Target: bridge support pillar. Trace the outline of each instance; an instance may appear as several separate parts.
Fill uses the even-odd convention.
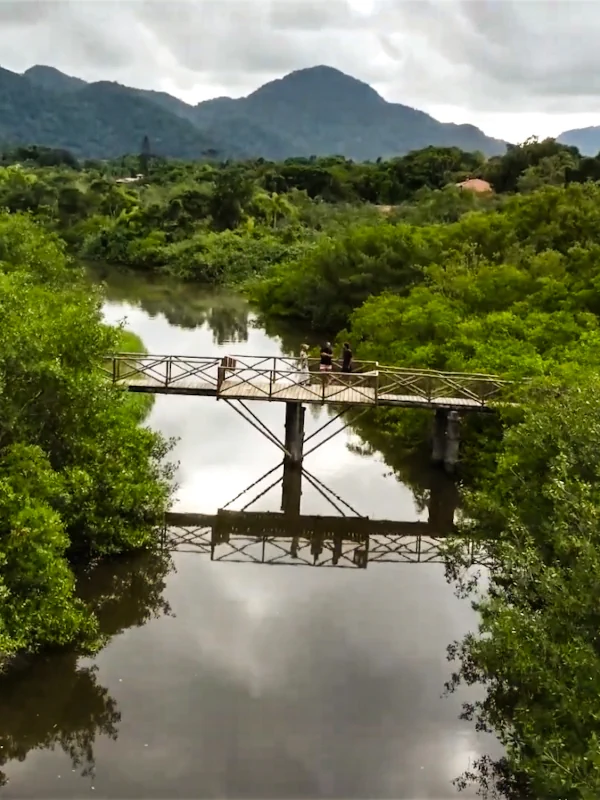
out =
[[[448,411],[444,409],[438,409],[435,413],[432,440],[432,463],[437,464],[443,464],[446,471],[450,473],[455,471],[459,458],[461,420],[457,411]]]
[[[304,434],[305,408],[301,403],[286,402],[285,436],[285,447],[288,452],[284,457],[284,467],[282,489],[282,511],[287,514],[294,515],[300,515]]]
[[[434,533],[441,535],[449,533],[453,528],[455,512],[459,504],[459,494],[456,482],[450,477],[436,470],[431,476],[431,481],[429,486],[430,492],[428,507],[428,523]]]
[[[446,445],[446,438],[447,412],[445,409],[437,409],[435,413],[432,436],[432,462],[435,464],[442,464],[444,460]]]
[[[461,419],[458,411],[451,411],[448,415],[446,430],[446,449],[444,461],[444,466],[447,472],[451,473],[455,471],[457,465],[459,460],[460,436]]]

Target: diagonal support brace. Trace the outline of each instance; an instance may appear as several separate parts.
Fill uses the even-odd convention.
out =
[[[242,401],[238,401],[248,416],[235,406],[231,400],[223,398],[226,403],[238,414],[246,421],[286,455],[291,456],[289,451],[254,413],[249,409],[245,405]]]

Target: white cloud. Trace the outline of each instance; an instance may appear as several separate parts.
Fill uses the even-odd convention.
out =
[[[556,134],[565,128],[600,122],[600,5],[580,0],[333,0],[327,3],[314,0],[187,0],[120,2],[113,0],[18,0],[0,0],[0,50],[3,66],[20,72],[35,63],[46,63],[89,80],[117,80],[128,85],[166,90],[192,103],[222,94],[240,96],[291,70],[326,63],[372,84],[386,99],[420,108],[445,120],[474,122],[490,134],[521,140],[531,134]]]

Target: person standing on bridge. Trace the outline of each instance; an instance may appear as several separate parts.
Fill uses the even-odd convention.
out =
[[[309,344],[305,343],[301,345],[301,348],[298,361],[299,370],[301,374],[298,382],[301,384],[305,384],[310,382],[310,377],[308,359]]]
[[[322,347],[320,355],[320,370],[323,374],[323,387],[328,383],[329,379],[328,375],[332,370],[333,351],[330,342],[326,342],[324,346]]]
[[[342,373],[352,373],[352,364],[353,354],[349,343],[346,341],[343,345],[342,358]]]
[[[333,351],[330,342],[326,342],[324,346],[322,347],[320,355],[320,372],[328,372],[332,371],[332,367]]]

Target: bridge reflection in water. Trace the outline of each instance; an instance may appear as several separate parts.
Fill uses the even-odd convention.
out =
[[[284,474],[268,487],[267,491],[282,483],[281,512],[251,511],[246,509],[267,492],[262,492],[239,512],[223,508],[212,514],[171,512],[166,515],[162,533],[163,547],[171,551],[197,553],[219,562],[272,564],[298,566],[330,566],[365,569],[370,563],[444,563],[443,544],[456,535],[454,517],[457,501],[456,488],[446,480],[435,481],[430,488],[427,521],[396,521],[372,519],[360,516],[337,494],[335,506],[340,515],[332,516],[300,514],[301,473],[291,474],[284,464]],[[474,542],[465,543],[471,563],[484,563],[481,547]],[[333,493],[311,475],[314,487],[324,490],[330,502]],[[341,505],[352,512],[353,516],[347,516]],[[249,488],[253,487],[270,474],[266,474]]]
[[[351,425],[351,418],[304,454],[304,445],[342,417],[344,411],[339,412],[308,437],[304,436],[305,407],[300,403],[286,403],[284,440],[280,441],[249,408],[237,411],[283,453],[283,460],[253,482],[214,514],[172,512],[165,515],[162,536],[163,547],[169,551],[198,553],[220,562],[365,568],[371,563],[443,563],[445,559],[443,542],[455,536],[454,515],[458,500],[456,485],[445,475],[430,485],[427,521],[403,521],[375,520],[362,516],[344,499],[329,488],[305,467],[304,458]],[[320,516],[301,514],[301,503],[303,478],[337,511],[337,516]],[[281,483],[281,512],[247,510],[253,505]],[[280,474],[237,512],[230,509],[233,504],[280,470]],[[482,549],[465,541],[466,557],[473,563],[483,563],[479,557]]]
[[[163,533],[163,546],[170,551],[193,552],[207,556],[213,561],[236,563],[254,563],[279,565],[364,568],[371,563],[443,563],[444,557],[440,546],[454,532],[437,530],[428,522],[412,522],[375,520],[359,517],[315,516],[307,515],[291,516],[282,513],[220,510],[214,515],[179,513],[167,513]],[[473,543],[469,543],[473,563],[478,562],[478,551]]]

